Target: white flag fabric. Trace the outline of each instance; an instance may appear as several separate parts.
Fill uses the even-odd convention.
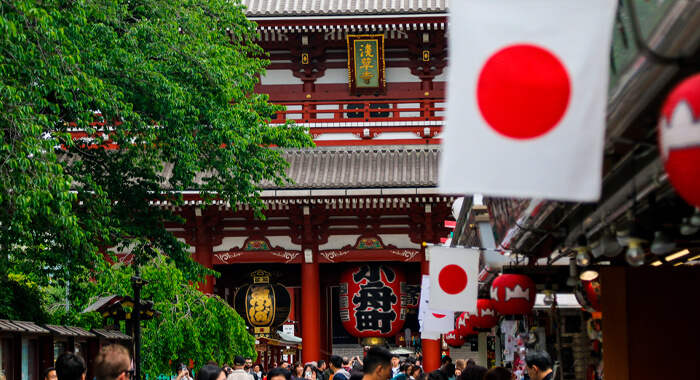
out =
[[[438,333],[448,332],[453,329],[454,321],[454,314],[452,311],[438,310],[431,309],[429,300],[430,284],[430,277],[426,275],[422,275],[421,296],[418,316],[420,327],[420,332],[427,332]]]
[[[578,201],[594,201],[600,197],[607,97],[609,59],[616,0],[460,0],[450,3],[450,26],[447,107],[439,181],[440,190],[449,193],[481,193],[492,196],[539,198]]]
[[[463,311],[476,312],[477,308],[479,262],[480,251],[471,249],[439,246],[428,246],[429,252],[430,290],[429,294],[430,306],[436,310]]]
[[[440,311],[430,310],[426,314],[422,324],[422,332],[427,332],[446,333],[454,330],[454,312],[450,311]]]

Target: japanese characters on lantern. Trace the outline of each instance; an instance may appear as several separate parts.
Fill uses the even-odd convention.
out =
[[[342,273],[339,286],[340,308],[340,318],[345,328],[351,335],[363,338],[372,337],[385,338],[397,334],[405,321],[406,313],[406,283],[403,273],[387,265],[367,264],[348,269]]]
[[[234,306],[239,315],[245,318],[247,324],[253,328],[253,332],[256,338],[279,338],[275,328],[284,324],[289,316],[291,309],[291,297],[288,291],[283,285],[270,282],[270,279],[276,277],[267,271],[259,270],[252,273],[253,283],[245,285],[238,290],[234,298]]]

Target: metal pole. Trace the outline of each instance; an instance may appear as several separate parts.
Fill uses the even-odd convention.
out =
[[[132,316],[134,333],[133,340],[134,338],[134,357],[135,367],[134,380],[140,380],[141,358],[141,339],[140,335],[141,319],[141,297],[140,292],[144,283],[143,279],[139,277],[139,273],[137,270],[136,276],[131,276],[132,285],[134,292],[134,308]]]

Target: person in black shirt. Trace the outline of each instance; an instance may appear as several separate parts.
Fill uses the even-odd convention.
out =
[[[525,356],[525,360],[527,368],[527,372],[531,380],[551,380],[553,376],[552,365],[551,359],[548,353],[543,351],[531,351]]]

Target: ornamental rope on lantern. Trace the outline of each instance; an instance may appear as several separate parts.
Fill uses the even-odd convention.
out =
[[[242,286],[237,292],[234,298],[234,307],[238,314],[245,318],[248,325],[252,327],[255,338],[268,338],[279,339],[277,332],[277,328],[285,323],[289,316],[291,309],[291,297],[287,289],[283,285],[275,283],[271,283],[271,278],[279,277],[279,274],[275,274],[262,270],[257,270],[250,275],[253,279],[253,283]]]
[[[341,273],[339,288],[340,317],[344,327],[352,335],[361,339],[361,345],[380,345],[385,343],[387,338],[397,334],[405,322],[406,310],[405,304],[406,292],[406,284],[404,274],[392,267],[387,265],[365,264],[347,269]]]
[[[506,316],[519,315],[529,315],[532,311],[535,303],[536,291],[535,283],[528,277],[524,275],[514,274],[503,274],[495,279],[492,283],[490,293],[493,305],[498,313]]]
[[[658,129],[659,146],[661,151],[661,158],[671,183],[680,196],[691,205],[700,208],[700,73],[683,80],[668,96],[661,109],[661,114]]]

